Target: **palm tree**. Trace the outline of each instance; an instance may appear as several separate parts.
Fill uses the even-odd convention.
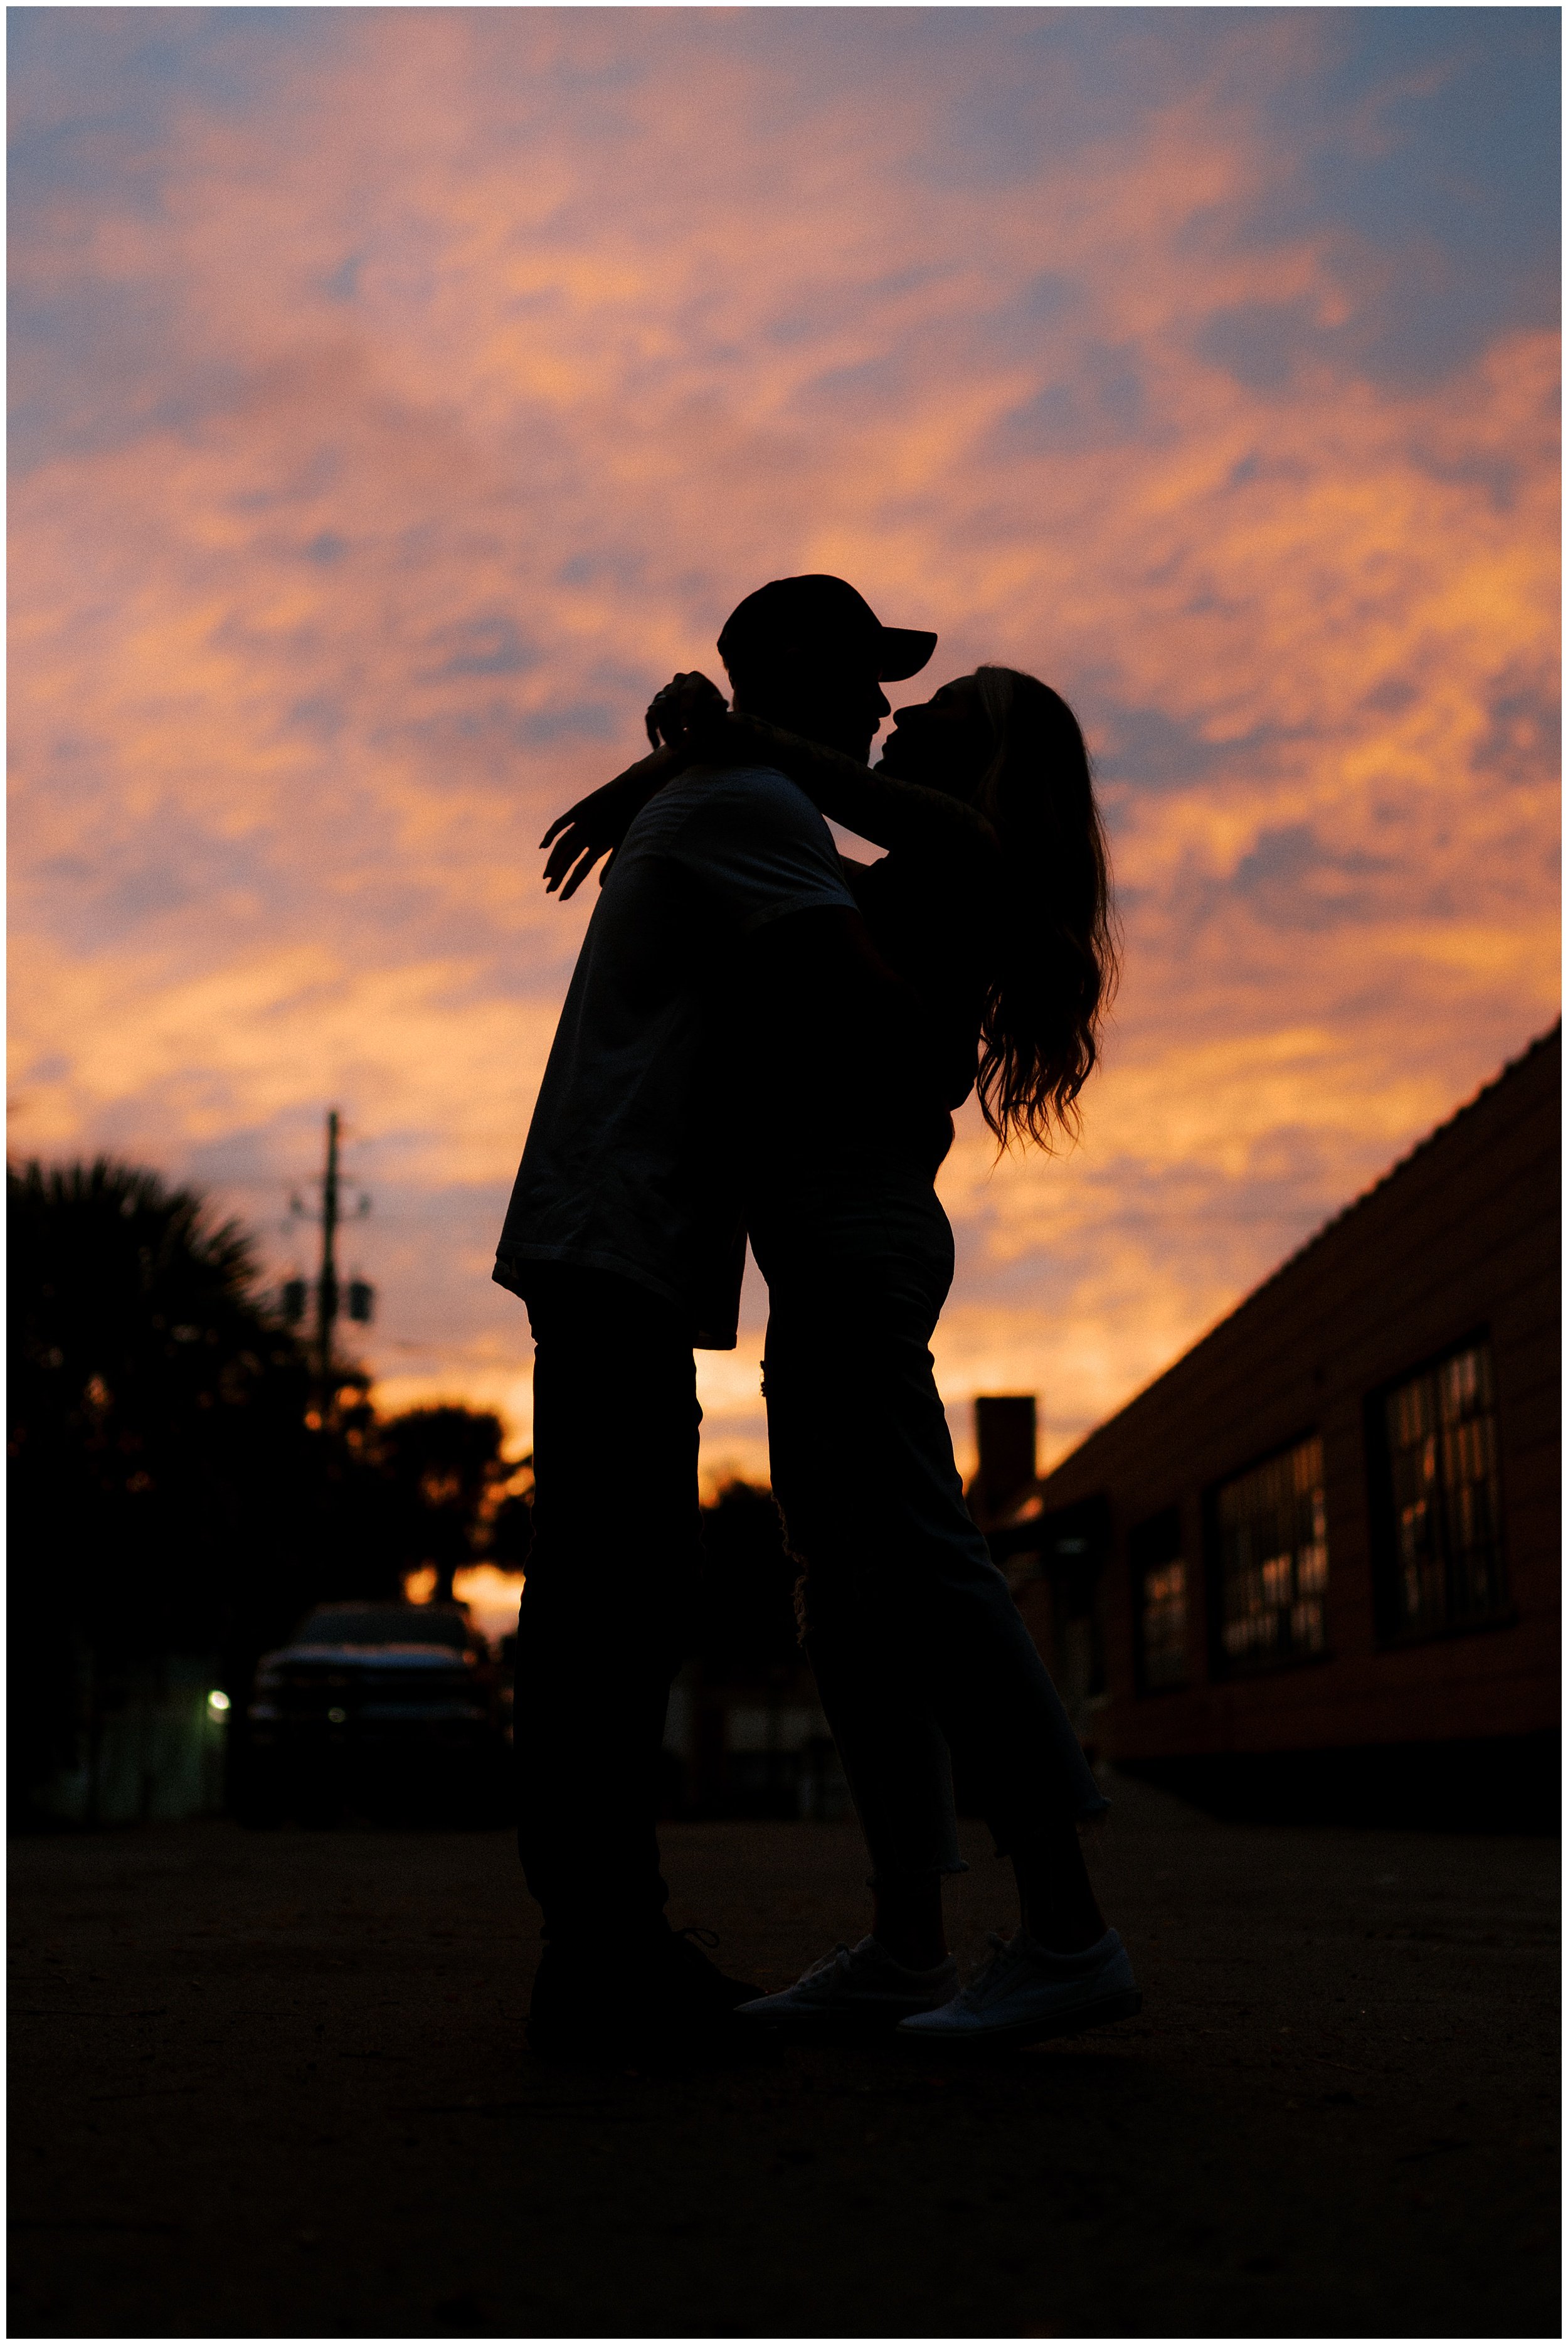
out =
[[[157,1173],[101,1157],[87,1164],[7,1168],[11,1365],[9,1419],[14,1750],[25,1783],[51,1774],[79,1730],[78,1689],[153,1654],[217,1651],[239,1633],[288,1548],[288,1524],[311,1545],[298,1506],[312,1481],[308,1364],[293,1336],[265,1307],[254,1241],[235,1221],[215,1221],[198,1192],[167,1186]]]

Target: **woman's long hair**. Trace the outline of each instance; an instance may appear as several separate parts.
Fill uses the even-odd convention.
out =
[[[1056,692],[1029,675],[989,665],[975,672],[980,700],[997,747],[977,787],[975,800],[992,823],[1003,846],[998,962],[985,1000],[976,1091],[986,1121],[1002,1145],[1029,1137],[1045,1149],[1079,1131],[1077,1098],[1098,1057],[1100,1023],[1118,979],[1118,944],[1107,843],[1083,736],[1073,712]]]

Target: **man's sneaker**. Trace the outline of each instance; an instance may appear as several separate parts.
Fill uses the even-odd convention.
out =
[[[1018,2044],[1076,2033],[1136,2015],[1142,2005],[1124,1944],[1114,1929],[1080,1953],[1057,1954],[1039,1945],[1021,1929],[1010,1941],[992,1933],[993,1959],[976,1979],[939,2009],[902,2020],[897,2033],[920,2044]]]
[[[870,2027],[892,2025],[912,2015],[928,2013],[952,1998],[957,1970],[951,1955],[929,1970],[911,1969],[896,1962],[869,1935],[852,1948],[843,1945],[807,1970],[793,1987],[740,2005],[737,2015],[747,2019]]]
[[[724,1976],[692,1940],[711,1933],[673,1933],[662,1924],[633,1935],[547,1943],[534,1984],[528,2023],[530,2046],[542,2058],[588,2064],[722,2057],[733,2046],[743,2051],[752,2031],[734,2028],[734,2006],[755,1996],[755,1985]]]

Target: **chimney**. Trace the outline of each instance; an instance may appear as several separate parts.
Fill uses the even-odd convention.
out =
[[[977,1396],[975,1403],[978,1467],[971,1492],[973,1511],[982,1529],[1001,1516],[1037,1479],[1037,1405],[1034,1394]]]

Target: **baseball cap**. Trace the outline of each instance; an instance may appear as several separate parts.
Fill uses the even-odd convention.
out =
[[[840,657],[868,657],[877,681],[897,681],[913,675],[930,659],[938,637],[932,632],[884,626],[865,599],[845,581],[829,574],[816,574],[772,581],[744,599],[726,621],[716,645],[727,666],[748,655],[764,655],[787,643]]]

